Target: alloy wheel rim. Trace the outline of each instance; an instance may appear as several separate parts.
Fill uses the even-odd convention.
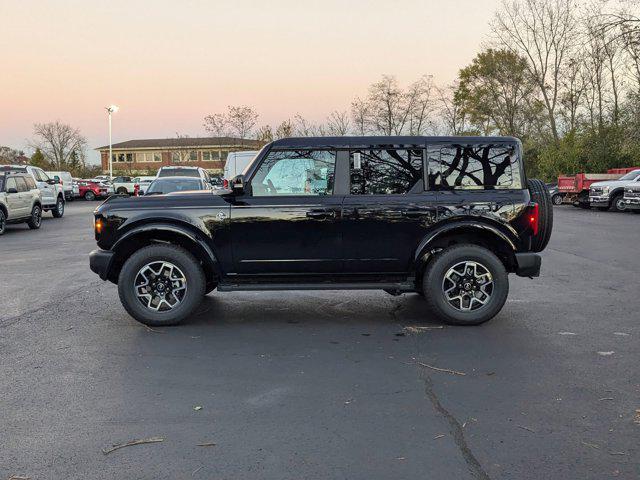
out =
[[[626,206],[623,199],[618,199],[616,203],[616,208],[621,211],[625,210],[626,208]]]
[[[63,213],[64,211],[64,202],[62,200],[58,200],[58,206],[57,208],[60,213]]]
[[[143,266],[138,272],[134,280],[134,287],[135,295],[143,306],[148,309],[157,312],[166,312],[172,310],[182,303],[185,297],[187,290],[187,281],[183,272],[175,265],[166,261],[154,261]]]
[[[465,312],[477,310],[485,306],[490,300],[494,290],[494,285],[493,278],[489,270],[479,262],[466,260],[455,264],[445,273],[442,284],[442,291],[446,301],[449,305],[457,310]]]

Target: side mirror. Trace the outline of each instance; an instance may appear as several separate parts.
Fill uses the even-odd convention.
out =
[[[49,178],[51,179],[49,179],[45,182],[50,185],[55,185],[59,183],[57,180],[53,179]]]
[[[8,193],[6,194],[14,194],[18,193],[18,192],[17,188],[8,188],[6,192]]]
[[[244,193],[244,176],[240,174],[233,178],[231,182],[231,189],[234,194],[239,195],[240,195]]]

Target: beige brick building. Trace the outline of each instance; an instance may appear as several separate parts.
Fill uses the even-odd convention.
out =
[[[113,161],[113,171],[123,174],[132,174],[155,173],[160,167],[169,165],[198,166],[203,168],[213,174],[222,174],[227,154],[232,151],[257,150],[264,144],[258,141],[228,137],[205,137],[203,138],[179,138],[131,140],[118,143],[112,145]],[[109,145],[95,149],[100,152],[102,169],[104,173],[109,173],[109,163],[108,159]]]

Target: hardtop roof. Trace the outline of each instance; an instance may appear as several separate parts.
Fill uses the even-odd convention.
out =
[[[336,137],[290,137],[276,140],[271,143],[272,148],[299,147],[324,148],[331,147],[338,148],[361,147],[365,147],[385,145],[420,145],[428,143],[454,143],[458,144],[471,143],[520,143],[519,138],[508,136],[340,136]]]

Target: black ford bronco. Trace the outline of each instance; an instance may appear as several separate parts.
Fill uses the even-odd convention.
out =
[[[508,273],[529,277],[539,276],[541,259],[537,253],[546,247],[552,230],[552,202],[544,182],[525,178],[520,141],[511,137],[398,137],[335,137],[279,139],[265,146],[241,175],[233,179],[228,190],[190,192],[137,198],[111,197],[95,210],[95,235],[99,248],[90,253],[90,268],[103,279],[116,283],[125,309],[138,321],[151,325],[174,325],[192,314],[206,293],[213,291],[335,289],[380,289],[394,295],[413,291],[425,297],[425,307],[449,324],[475,325],[493,318],[503,307],[509,290]]]

